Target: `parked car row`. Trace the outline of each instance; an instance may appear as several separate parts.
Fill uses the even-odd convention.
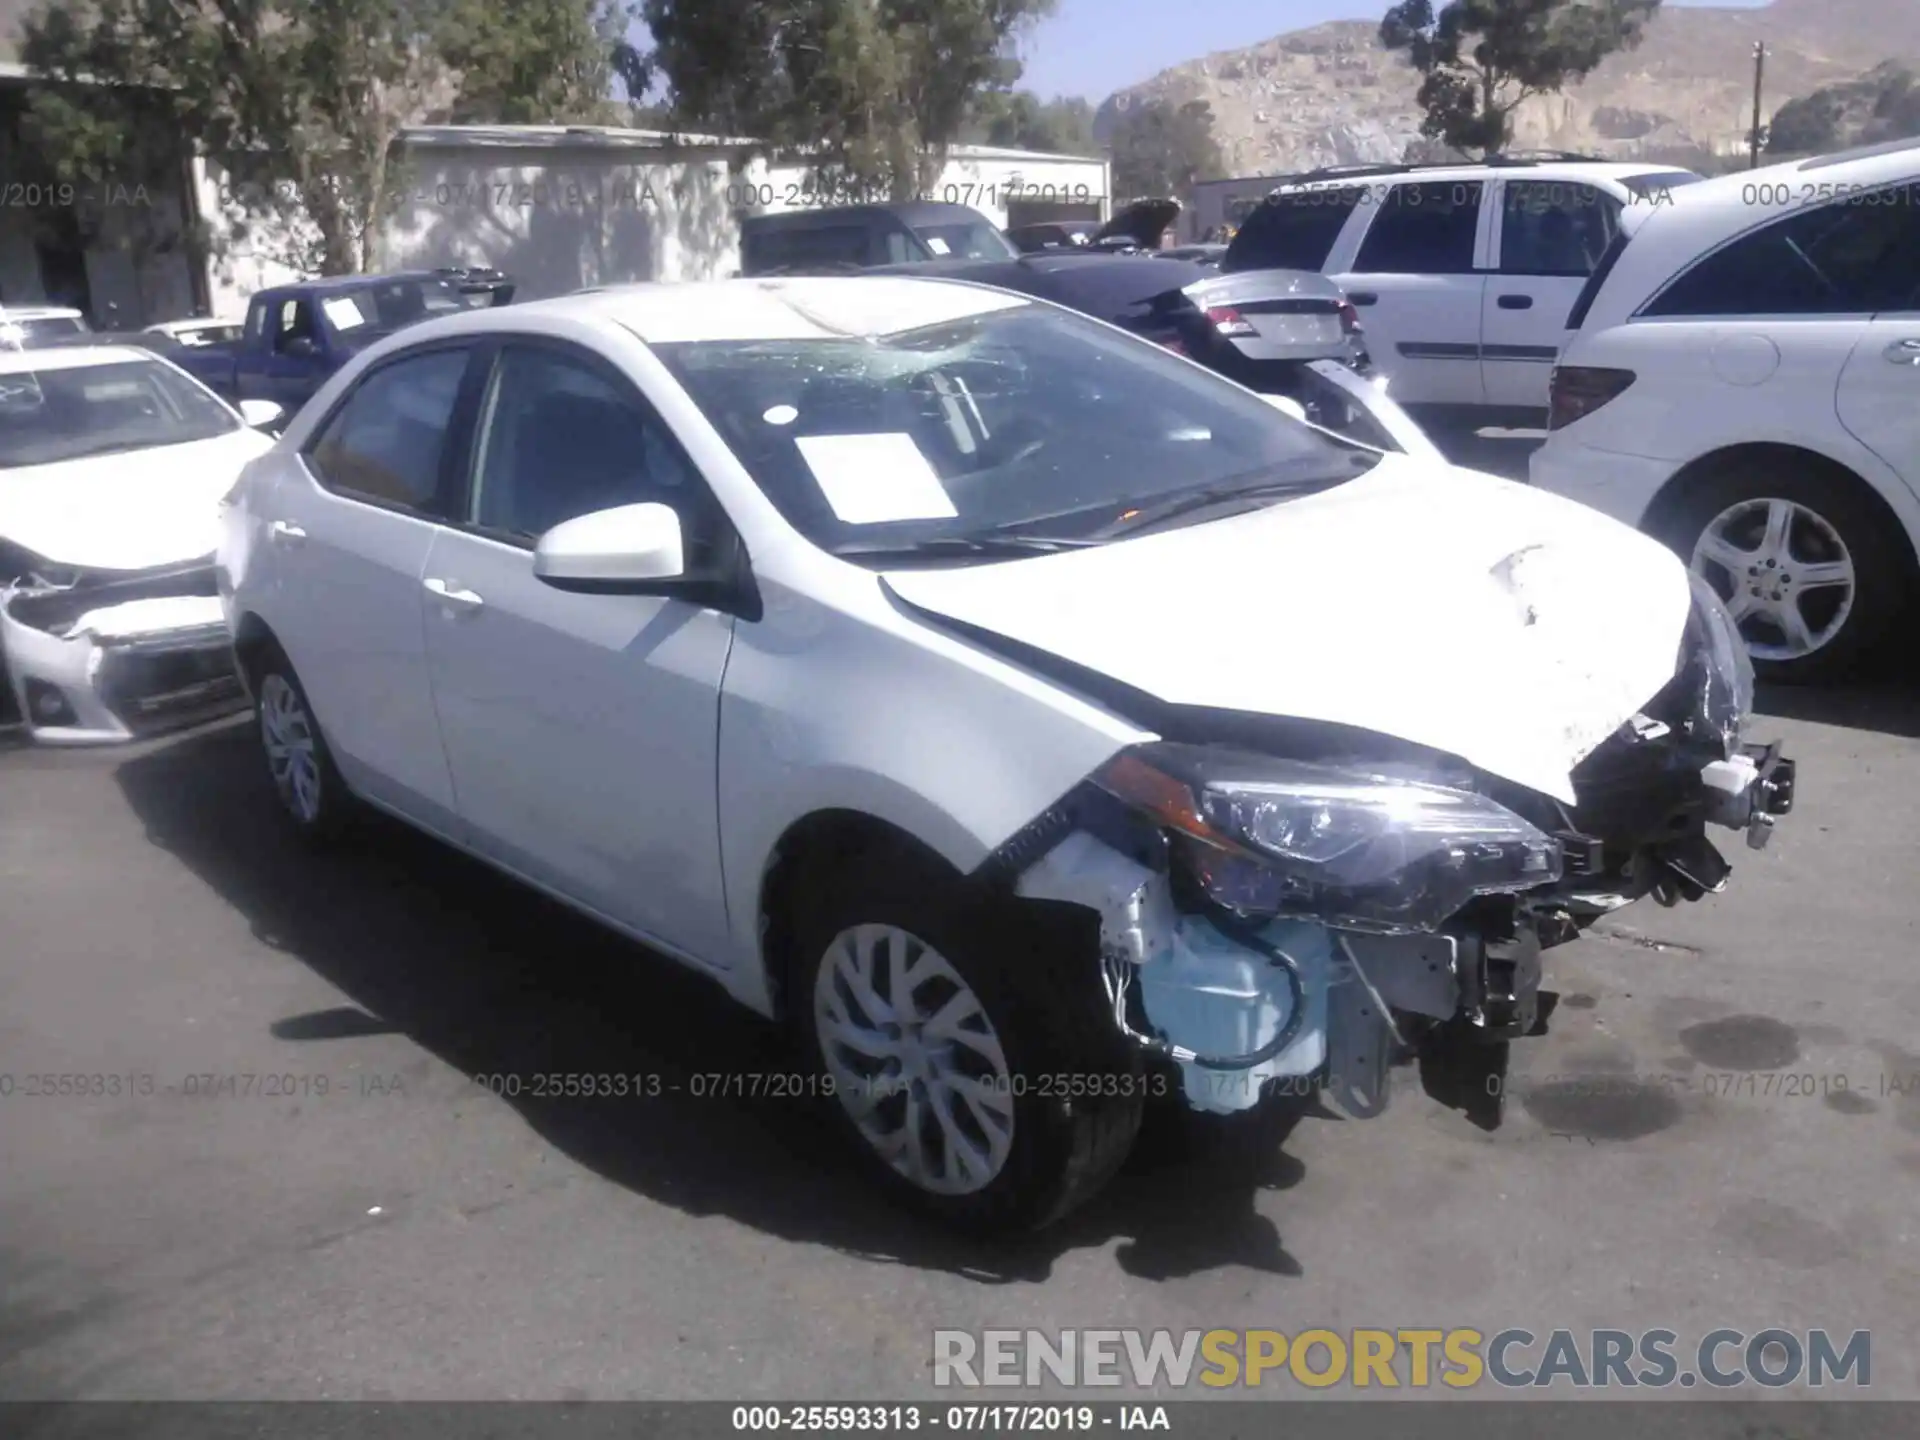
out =
[[[909,1202],[956,1226],[1001,1229],[1046,1225],[1098,1190],[1125,1158],[1151,1095],[1228,1113],[1305,1082],[1357,1119],[1386,1108],[1389,1061],[1412,1046],[1504,1042],[1535,1030],[1544,952],[1631,900],[1696,901],[1727,883],[1716,827],[1760,845],[1793,802],[1793,763],[1749,733],[1753,675],[1724,604],[1663,545],[1572,501],[1318,428],[1170,347],[1030,294],[922,272],[620,287],[420,323],[354,354],[241,477],[224,508],[215,574],[273,797],[303,839],[337,841],[366,806],[402,819],[715,979],[745,1005],[791,1024],[801,1065],[863,1165]]]
[[[1531,458],[1531,480],[1648,531],[1682,555],[1727,603],[1760,671],[1780,681],[1823,681],[1855,675],[1914,608],[1920,556],[1920,140],[1908,140],[1705,181],[1689,172],[1561,157],[1499,160],[1476,166],[1354,167],[1294,178],[1249,214],[1220,265],[1224,275],[1288,265],[1321,271],[1363,315],[1370,348],[1397,401],[1429,428],[1545,427],[1547,441]]]

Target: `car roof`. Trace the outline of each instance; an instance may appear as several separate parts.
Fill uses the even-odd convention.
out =
[[[962,204],[918,200],[833,207],[800,209],[745,217],[741,226],[765,230],[807,227],[883,218],[890,218],[910,226],[956,221],[991,223],[982,212]]]
[[[1905,181],[1920,181],[1920,136],[1909,139],[1731,173],[1674,188],[1651,205],[1600,288],[1583,329],[1601,329],[1624,320],[1680,270],[1723,243],[1805,207],[1812,201],[1844,200],[1847,195]]]
[[[619,326],[649,344],[700,342],[879,337],[1034,303],[1024,297],[955,280],[916,275],[866,274],[847,276],[770,277],[610,286],[511,306],[469,310],[412,324],[392,338],[401,346],[460,334],[546,331],[553,321]]]
[[[436,281],[453,284],[449,277],[430,270],[409,270],[381,274],[322,277],[291,282],[263,289],[259,295],[279,294],[298,291],[324,294],[364,288],[402,280]]]
[[[953,259],[913,262],[871,268],[867,273],[888,276],[943,278],[1019,288],[1022,277],[1157,276],[1167,289],[1180,288],[1215,275],[1188,259],[1148,254],[1092,250],[1076,247],[1071,250],[1033,252],[1009,259]]]
[[[1680,173],[1685,167],[1648,162],[1589,160],[1571,158],[1542,160],[1510,159],[1452,164],[1366,165],[1338,167],[1278,178],[1272,192],[1283,193],[1309,188],[1326,189],[1352,184],[1406,182],[1443,183],[1485,179],[1493,175],[1533,178],[1625,180],[1635,176],[1658,172]]]
[[[157,357],[153,351],[129,345],[95,345],[91,346],[57,347],[20,350],[0,349],[0,374],[16,374],[34,371],[82,368],[131,361],[154,361]]]

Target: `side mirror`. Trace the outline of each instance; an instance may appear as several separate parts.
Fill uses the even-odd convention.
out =
[[[1295,419],[1304,423],[1308,423],[1308,415],[1303,405],[1291,397],[1275,394],[1264,394],[1260,397],[1270,405]]]
[[[281,353],[294,358],[310,358],[318,354],[318,347],[311,337],[304,335],[295,335],[285,340],[281,347]]]
[[[274,424],[286,413],[283,406],[271,400],[255,398],[240,401],[238,407],[242,419],[250,428],[263,429]]]
[[[558,589],[588,593],[656,593],[660,584],[686,578],[684,535],[678,514],[669,506],[659,503],[641,503],[585,514],[557,525],[538,538],[533,561],[533,575]]]

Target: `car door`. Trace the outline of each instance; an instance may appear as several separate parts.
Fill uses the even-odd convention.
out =
[[[1622,201],[1596,186],[1568,179],[1507,179],[1501,182],[1493,243],[1497,264],[1483,293],[1480,331],[1481,367],[1488,406],[1544,414],[1549,402],[1548,385],[1573,304],[1620,226]]]
[[[345,778],[360,792],[444,833],[457,834],[452,788],[427,672],[421,584],[438,522],[448,513],[458,398],[474,351],[465,342],[408,351],[367,371],[318,427],[300,454],[300,470],[286,472],[269,496],[266,531],[274,611],[266,615],[302,682]]]
[[[1342,254],[1354,242],[1346,235],[1330,260],[1334,278],[1359,312],[1372,358],[1390,380],[1393,397],[1418,412],[1482,407],[1486,400],[1479,356],[1482,299],[1488,277],[1475,266],[1484,244],[1483,181],[1406,181],[1368,190],[1363,205],[1372,210],[1350,261]]]
[[[264,398],[281,405],[291,416],[313,392],[321,338],[312,301],[304,297],[288,296],[264,310],[264,331],[261,345],[244,349],[238,359],[237,389],[241,398]]]
[[[629,377],[602,358],[575,345],[515,339],[498,350],[482,403],[461,524],[440,531],[423,575],[431,681],[460,811],[471,845],[517,872],[697,960],[727,953],[716,796],[719,692],[733,634],[734,618],[683,598],[566,593],[534,578],[532,560],[536,537],[563,521],[595,511],[652,500],[674,505],[690,537],[713,533],[725,520],[703,481]]]
[[[1913,491],[1920,495],[1920,180],[1897,188],[1893,193],[1906,195],[1907,203],[1882,206],[1882,219],[1897,230],[1886,237],[1886,247],[1872,268],[1881,306],[1862,334],[1841,375],[1836,399],[1840,418],[1850,432],[1882,458]]]

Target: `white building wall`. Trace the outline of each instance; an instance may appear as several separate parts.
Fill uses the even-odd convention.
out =
[[[423,147],[409,154],[406,196],[385,227],[377,252],[378,267],[391,270],[452,265],[494,266],[520,283],[518,298],[537,299],[600,284],[717,278],[738,271],[740,249],[729,189],[738,185],[725,158],[662,158],[656,151],[480,145]]]
[[[374,246],[376,269],[393,270],[457,265],[495,267],[518,280],[517,298],[537,299],[603,284],[724,278],[739,271],[738,215],[834,203],[813,184],[805,165],[748,159],[750,142],[633,131],[545,127],[422,127],[408,136],[403,193]],[[1107,161],[981,147],[957,147],[926,198],[970,205],[999,225],[1046,218],[1107,218],[1112,204]],[[252,292],[310,274],[317,249],[311,229],[250,219],[221,176],[202,161],[197,166],[201,211],[212,234],[209,287],[216,316],[240,314]]]
[[[964,146],[953,148],[938,180],[921,194],[921,199],[966,205],[977,210],[999,227],[1046,218],[1108,219],[1111,204],[1109,164],[1103,160]],[[818,187],[807,164],[790,160],[769,166],[762,181],[735,184],[740,209],[771,214],[865,199],[884,200],[886,195],[842,195]]]
[[[312,272],[312,256],[318,252],[318,237],[310,223],[296,213],[289,220],[284,209],[269,218],[251,214],[224,171],[200,157],[193,162],[199,210],[209,238],[208,275],[209,311],[214,318],[244,318],[249,297],[258,290],[291,283]]]

